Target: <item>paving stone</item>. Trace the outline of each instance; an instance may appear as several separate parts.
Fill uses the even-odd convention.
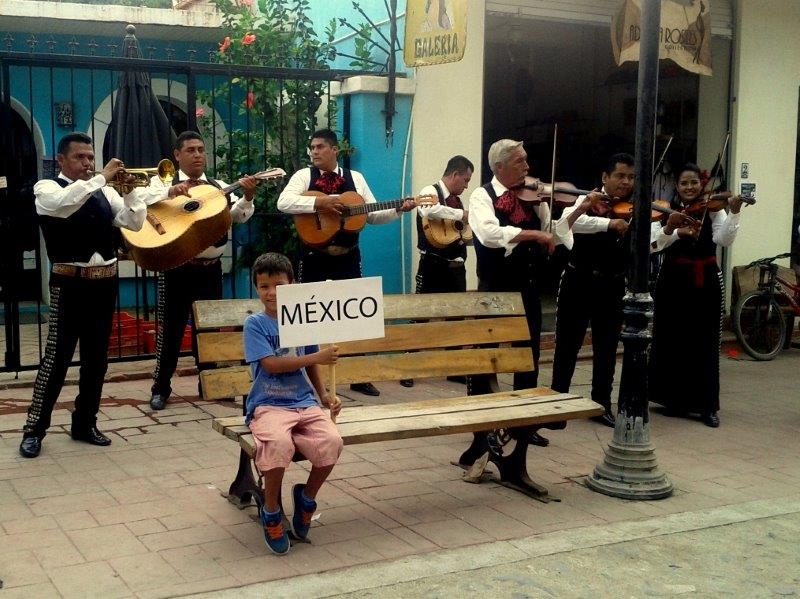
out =
[[[9,588],[22,587],[38,583],[48,582],[48,575],[40,565],[31,551],[23,550],[19,550],[0,554],[0,573],[2,573],[3,587],[3,597],[5,597],[5,589]]]
[[[177,547],[201,544],[207,542],[226,538],[230,536],[228,532],[223,528],[215,524],[196,526],[179,530],[156,533],[151,534],[140,537],[141,542],[151,551],[158,551]]]
[[[143,590],[156,588],[172,584],[181,578],[174,568],[157,553],[146,553],[148,554],[115,558],[107,561],[119,575],[131,590],[137,592]]]
[[[63,541],[52,545],[38,547],[34,547],[32,551],[43,568],[51,572],[54,568],[83,563],[86,561],[84,557],[71,541]]]
[[[181,547],[160,551],[159,555],[185,580],[192,581],[224,577],[229,573],[216,560],[203,550],[202,546],[194,545],[186,547]],[[237,559],[245,559],[251,555],[243,546],[239,545],[241,550]]]
[[[158,519],[145,519],[126,523],[126,527],[137,537],[153,533],[166,531],[167,529]]]
[[[104,559],[147,553],[147,549],[128,528],[121,524],[116,524],[88,529],[71,531],[67,534],[88,562]]]
[[[87,591],[90,587],[92,595],[106,599],[121,598],[132,596],[132,592],[125,584],[121,578],[107,562],[93,562],[91,563],[81,564],[56,568],[50,574],[51,579],[61,595],[66,599],[84,599],[87,595]]]

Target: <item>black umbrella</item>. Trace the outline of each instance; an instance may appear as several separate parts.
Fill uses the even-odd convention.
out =
[[[175,134],[164,111],[152,90],[149,74],[139,71],[125,70],[120,77],[109,132],[108,142],[104,146],[104,163],[113,157],[121,159],[130,168],[147,168],[156,166],[161,159],[171,157],[175,139]],[[134,25],[128,25],[123,44],[123,58],[141,58]]]

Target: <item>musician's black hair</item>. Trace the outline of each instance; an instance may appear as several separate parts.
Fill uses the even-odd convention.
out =
[[[674,171],[674,177],[676,182],[678,181],[682,173],[688,171],[696,173],[698,176],[701,175],[701,168],[696,164],[690,162],[685,164],[678,169]]]
[[[328,128],[324,128],[316,131],[312,134],[311,139],[321,139],[328,143],[329,145],[334,146],[338,146],[338,138],[336,133],[332,130]]]
[[[180,151],[184,143],[185,142],[191,140],[199,140],[204,142],[203,137],[197,132],[188,130],[181,133],[176,139],[175,146],[175,150]]]
[[[474,172],[474,167],[472,162],[462,155],[456,155],[449,160],[444,171],[443,176],[447,176],[453,173],[466,173],[468,170]]]
[[[66,135],[62,137],[58,144],[57,149],[58,154],[66,155],[69,150],[69,145],[74,142],[75,143],[92,144],[93,142],[92,138],[84,133],[75,132]]]
[[[251,269],[252,284],[257,285],[257,276],[260,274],[272,275],[281,273],[286,274],[290,282],[294,282],[294,274],[293,267],[289,259],[283,254],[273,252],[269,252],[261,255],[256,259]]]
[[[634,157],[628,153],[617,153],[611,156],[610,156],[606,164],[605,173],[610,176],[614,171],[618,163],[633,167],[635,163]]]

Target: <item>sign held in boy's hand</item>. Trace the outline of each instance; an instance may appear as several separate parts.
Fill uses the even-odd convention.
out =
[[[382,285],[382,277],[365,278],[286,285],[277,287],[278,321],[281,346],[292,347],[376,338],[385,336]]]
[[[377,338],[385,337],[382,285],[381,277],[364,278],[286,285],[276,287],[279,334],[283,348]],[[341,402],[336,395],[335,361],[329,365],[329,396],[322,401],[327,401],[334,423],[341,408]]]

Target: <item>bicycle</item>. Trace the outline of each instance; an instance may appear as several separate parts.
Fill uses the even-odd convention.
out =
[[[760,259],[750,263],[747,268],[760,268],[758,288],[742,296],[734,307],[733,324],[735,333],[744,350],[756,360],[772,360],[786,344],[787,324],[784,309],[777,299],[782,299],[794,316],[800,316],[800,285],[791,283],[778,274],[778,265],[773,262],[779,259],[790,257],[791,253],[785,253],[773,257]]]

